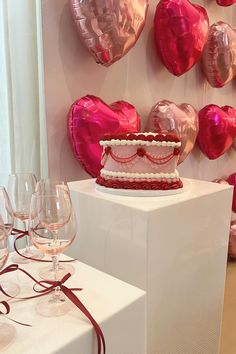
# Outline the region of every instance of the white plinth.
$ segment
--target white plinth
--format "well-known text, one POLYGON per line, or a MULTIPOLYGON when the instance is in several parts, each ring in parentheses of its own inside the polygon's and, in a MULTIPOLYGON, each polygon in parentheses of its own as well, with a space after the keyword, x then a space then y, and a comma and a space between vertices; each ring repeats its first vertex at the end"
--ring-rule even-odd
MULTIPOLYGON (((105 337, 108 354, 145 354, 146 339, 145 332, 145 292, 124 282, 119 280, 80 262, 76 261, 71 264, 75 267, 75 274, 64 284, 70 287, 83 287, 82 291, 77 293, 77 295, 99 324, 103 331, 105 337)), ((37 314, 35 306, 39 298, 22 302, 11 301, 11 310, 10 317, 23 322, 31 324, 33 327, 24 327, 16 324, 0 316, 0 323, 4 322, 13 325, 16 330, 16 336, 13 342, 4 350, 0 350, 1 354, 93 354, 97 354, 97 345, 96 336, 93 328, 89 321, 77 308, 72 309, 66 316, 45 318, 37 314)), ((2 280, 7 279, 11 279, 19 283, 21 287, 21 296, 29 296, 32 292, 32 283, 23 274, 11 273, 1 277, 2 280)), ((45 264, 32 262, 32 263, 20 266, 28 271, 38 279, 38 272, 45 264)))
POLYGON ((191 185, 186 192, 177 195, 153 197, 131 197, 111 195, 96 191, 94 179, 70 183, 71 194, 79 222, 79 228, 77 241, 70 250, 70 255, 77 257, 82 261, 143 289, 147 291, 147 332, 148 354, 217 354, 219 346, 220 328, 223 301, 227 255, 228 233, 231 214, 232 191, 231 187, 214 183, 194 180, 186 180, 191 185))

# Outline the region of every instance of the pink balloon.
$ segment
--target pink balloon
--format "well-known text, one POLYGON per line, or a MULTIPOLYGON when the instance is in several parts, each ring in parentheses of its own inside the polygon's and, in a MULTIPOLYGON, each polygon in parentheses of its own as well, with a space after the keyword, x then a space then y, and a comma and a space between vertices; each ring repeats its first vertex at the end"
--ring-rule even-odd
POLYGON ((218 0, 216 1, 218 5, 223 6, 225 7, 230 6, 236 2, 236 0, 218 0))
POLYGON ((179 164, 185 160, 188 155, 192 150, 196 140, 198 132, 198 116, 196 111, 190 104, 184 103, 177 105, 173 102, 166 100, 162 100, 152 107, 145 129, 146 131, 161 132, 166 132, 175 133, 179 137, 181 141, 181 145, 180 156, 178 163, 179 164))
POLYGON ((231 222, 230 230, 229 241, 228 253, 229 259, 236 261, 236 220, 232 221, 231 222))
POLYGON ((231 174, 227 179, 227 181, 230 185, 234 186, 233 200, 232 207, 233 212, 236 213, 236 173, 231 174))
POLYGON ((144 27, 145 23, 148 6, 148 0, 120 0, 112 1, 90 0, 70 0, 70 5, 72 13, 77 29, 79 36, 97 63, 108 66, 123 57, 136 43, 144 27))
POLYGON ((203 67, 203 71, 210 85, 217 88, 222 87, 232 80, 236 74, 236 31, 228 24, 221 21, 213 24, 210 28, 208 40, 203 52, 202 61, 203 67))
POLYGON ((158 52, 163 63, 170 72, 177 76, 179 76, 186 72, 190 69, 200 60, 204 46, 207 40, 209 27, 209 21, 207 13, 205 9, 199 5, 195 4, 191 4, 188 0, 161 0, 157 5, 154 23, 154 28, 156 44, 158 52))
POLYGON ((75 101, 72 105, 68 114, 68 132, 73 152, 85 169, 91 176, 98 177, 101 167, 100 159, 101 161, 102 148, 99 144, 100 139, 104 137, 107 134, 120 134, 128 132, 138 132, 140 129, 140 117, 135 108, 130 104, 124 101, 114 102, 109 106, 99 98, 90 94, 75 101))
POLYGON ((198 115, 199 119, 199 132, 197 140, 200 148, 203 153, 210 159, 215 159, 224 154, 231 146, 233 142, 233 139, 236 133, 236 126, 235 111, 232 107, 228 106, 220 107, 216 105, 211 104, 206 106, 201 110, 200 110, 198 115))

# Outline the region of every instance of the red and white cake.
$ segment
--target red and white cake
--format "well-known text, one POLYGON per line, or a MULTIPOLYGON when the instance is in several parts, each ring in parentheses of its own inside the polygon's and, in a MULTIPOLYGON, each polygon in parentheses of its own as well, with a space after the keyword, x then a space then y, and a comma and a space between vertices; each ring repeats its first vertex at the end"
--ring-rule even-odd
POLYGON ((117 136, 110 136, 99 142, 103 146, 102 163, 103 167, 100 172, 100 176, 97 178, 96 183, 105 187, 119 189, 154 190, 166 190, 182 188, 183 185, 176 168, 180 151, 181 142, 177 136, 173 134, 155 133, 129 133, 117 136))

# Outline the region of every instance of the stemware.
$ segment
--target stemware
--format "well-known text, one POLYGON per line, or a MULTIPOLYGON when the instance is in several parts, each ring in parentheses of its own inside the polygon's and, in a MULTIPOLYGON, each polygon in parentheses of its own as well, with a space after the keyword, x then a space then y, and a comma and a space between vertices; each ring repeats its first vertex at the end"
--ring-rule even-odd
MULTIPOLYGON (((11 234, 14 222, 14 217, 12 207, 7 193, 4 187, 0 185, 0 222, 5 228, 8 238, 11 234)), ((20 287, 15 283, 11 281, 7 280, 1 282, 1 285, 4 291, 12 297, 14 297, 18 295, 20 291, 20 287)), ((6 296, 4 294, 0 294, 0 301, 6 300, 6 296)))
MULTIPOLYGON (((68 193, 69 197, 70 195, 69 188, 67 183, 66 181, 56 180, 48 178, 49 179, 42 179, 37 182, 36 187, 36 192, 42 195, 48 195, 57 194, 58 189, 59 190, 63 190, 68 193)), ((63 276, 69 273, 74 275, 74 268, 72 265, 59 263, 57 271, 58 280, 59 279, 63 278, 63 276)), ((54 280, 54 270, 52 265, 51 264, 48 266, 42 267, 39 271, 39 275, 42 279, 53 280, 54 280)))
MULTIPOLYGON (((54 195, 42 195, 38 193, 33 194, 31 202, 29 230, 34 246, 39 249, 40 252, 52 256, 52 260, 54 272, 54 281, 58 280, 58 274, 59 256, 74 240, 76 233, 76 220, 74 211, 72 207, 70 198, 67 192, 63 190, 58 190, 54 195)), ((37 305, 37 311, 44 316, 59 316, 68 312, 71 307, 70 303, 61 291, 59 287, 57 287, 52 295, 47 298, 45 296, 37 305)))
MULTIPOLYGON (((35 191, 36 184, 37 180, 33 173, 19 173, 17 174, 13 174, 9 176, 8 185, 8 191, 9 197, 11 201, 14 215, 15 219, 22 222, 24 226, 25 231, 28 231, 29 212, 30 208, 30 203, 32 195, 35 191)), ((37 259, 42 257, 42 255, 31 249, 30 239, 29 236, 26 236, 26 246, 25 250, 23 250, 22 254, 27 257, 32 257, 37 259)), ((31 261, 16 254, 15 254, 12 259, 16 263, 27 263, 31 261)))
MULTIPOLYGON (((8 346, 14 338, 16 333, 16 332, 15 328, 11 325, 4 322, 0 322, 0 352, 8 346)), ((5 227, 1 224, 0 225, 0 270, 3 268, 7 260, 9 253, 9 248, 8 237, 6 233, 5 227)))

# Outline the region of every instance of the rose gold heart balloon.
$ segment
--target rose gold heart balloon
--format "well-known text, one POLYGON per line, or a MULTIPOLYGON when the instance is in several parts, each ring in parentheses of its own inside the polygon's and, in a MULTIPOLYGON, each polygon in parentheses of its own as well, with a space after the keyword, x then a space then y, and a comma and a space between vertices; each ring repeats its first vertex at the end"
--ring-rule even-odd
POLYGON ((222 87, 232 80, 236 73, 236 31, 228 24, 221 21, 213 24, 210 28, 208 39, 207 43, 204 49, 203 54, 202 60, 203 68, 204 73, 209 83, 213 87, 222 87))
POLYGON ((109 106, 98 97, 90 95, 88 95, 75 101, 72 105, 68 114, 68 133, 73 151, 76 157, 81 163, 85 169, 91 176, 96 177, 98 176, 101 168, 101 160, 102 148, 99 143, 100 139, 104 137, 107 134, 120 134, 130 132, 138 132, 140 129, 140 118, 134 106, 124 101, 118 101, 113 103, 109 106))
POLYGON ((198 132, 198 116, 196 110, 189 104, 185 103, 177 105, 173 102, 166 100, 162 100, 155 105, 152 109, 150 114, 148 120, 145 130, 147 131, 162 132, 172 132, 178 135, 181 141, 181 151, 179 160, 178 164, 184 161, 193 148, 195 143, 198 132))
POLYGON ((148 6, 148 0, 118 0, 112 1, 90 0, 70 0, 72 14, 77 27, 78 32, 81 39, 97 62, 105 66, 108 66, 121 58, 135 45, 143 29, 145 23, 148 6))
POLYGON ((206 43, 209 29, 209 22, 207 13, 205 9, 199 5, 193 4, 187 0, 161 0, 157 6, 154 22, 154 26, 155 38, 158 52, 163 63, 170 72, 177 76, 179 76, 188 71, 194 64, 200 60, 205 43, 206 43))
POLYGON ((236 2, 236 0, 218 0, 216 1, 218 5, 223 6, 225 7, 230 6, 236 2))

